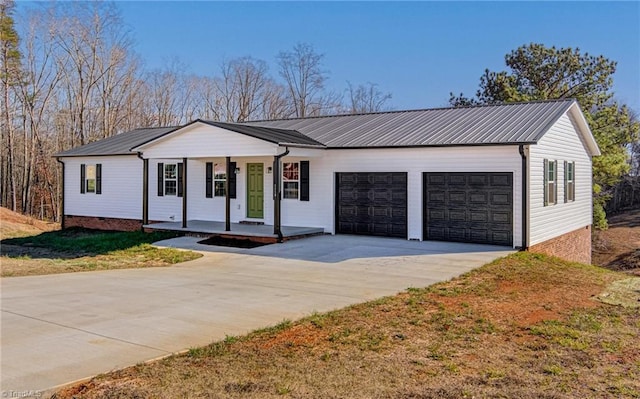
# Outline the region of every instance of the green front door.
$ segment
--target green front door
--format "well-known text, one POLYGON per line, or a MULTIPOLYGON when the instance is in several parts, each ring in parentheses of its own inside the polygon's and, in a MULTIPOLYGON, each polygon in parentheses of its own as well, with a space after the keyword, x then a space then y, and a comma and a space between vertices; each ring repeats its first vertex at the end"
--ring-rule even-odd
POLYGON ((252 218, 263 218, 264 216, 263 208, 264 204, 264 178, 263 169, 264 167, 262 163, 249 163, 247 166, 247 217, 252 218))

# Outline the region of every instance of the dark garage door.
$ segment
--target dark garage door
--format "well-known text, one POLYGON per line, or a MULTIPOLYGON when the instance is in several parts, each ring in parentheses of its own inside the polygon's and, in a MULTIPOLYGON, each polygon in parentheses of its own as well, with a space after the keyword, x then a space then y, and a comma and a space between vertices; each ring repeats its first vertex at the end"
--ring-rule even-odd
POLYGON ((407 174, 394 172, 374 173, 336 173, 336 232, 343 234, 358 234, 407 238, 407 174))
POLYGON ((429 240, 456 241, 511 246, 513 241, 512 233, 513 229, 513 178, 512 173, 423 173, 424 239, 429 240))

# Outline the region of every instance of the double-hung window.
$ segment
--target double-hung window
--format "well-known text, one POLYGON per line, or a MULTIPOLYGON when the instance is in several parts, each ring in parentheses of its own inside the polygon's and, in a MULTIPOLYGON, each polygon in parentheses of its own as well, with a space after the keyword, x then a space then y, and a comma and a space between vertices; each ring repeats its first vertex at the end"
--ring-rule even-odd
POLYGON ((570 202, 575 201, 575 162, 565 162, 565 202, 570 202))
POLYGON ((226 164, 214 164, 214 196, 219 197, 224 197, 226 194, 226 164))
POLYGON ((553 161, 545 159, 544 162, 544 206, 555 205, 557 202, 557 161, 553 160, 553 161))
POLYGON ((178 175, 178 168, 177 164, 164 164, 164 195, 173 196, 177 195, 178 175))
POLYGON ((283 173, 282 177, 283 189, 283 198, 288 199, 299 199, 300 168, 300 164, 297 162, 292 162, 290 163, 283 163, 283 173))
POLYGON ((95 193, 96 189, 96 165, 86 165, 86 177, 85 182, 86 192, 89 193, 95 193))

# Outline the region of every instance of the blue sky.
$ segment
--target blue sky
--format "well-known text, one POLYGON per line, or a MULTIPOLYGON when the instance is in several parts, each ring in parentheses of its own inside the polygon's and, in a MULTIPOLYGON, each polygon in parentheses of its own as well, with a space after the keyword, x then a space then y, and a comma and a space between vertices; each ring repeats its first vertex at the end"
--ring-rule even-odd
POLYGON ((446 106, 450 91, 474 94, 484 69, 504 70, 504 55, 523 44, 535 42, 562 47, 576 47, 595 55, 601 54, 618 62, 614 88, 618 99, 640 112, 640 2, 293 2, 121 2, 117 3, 135 40, 135 47, 149 69, 160 67, 169 59, 176 57, 186 64, 191 72, 198 74, 216 74, 223 60, 248 55, 267 61, 274 76, 276 72, 275 58, 279 51, 291 49, 296 42, 308 42, 325 55, 324 66, 330 73, 329 88, 341 92, 349 80, 353 83, 376 82, 381 89, 393 93, 390 105, 397 109, 407 109, 446 106))

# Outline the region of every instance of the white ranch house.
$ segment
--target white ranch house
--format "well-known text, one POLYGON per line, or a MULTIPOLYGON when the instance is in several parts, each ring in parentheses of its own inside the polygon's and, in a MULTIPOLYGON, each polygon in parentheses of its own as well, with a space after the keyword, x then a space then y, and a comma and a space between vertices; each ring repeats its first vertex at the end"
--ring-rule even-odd
POLYGON ((550 253, 581 261, 590 261, 590 227, 592 223, 592 157, 599 155, 599 149, 579 107, 574 99, 487 106, 417 110, 237 123, 197 120, 183 126, 139 129, 56 154, 63 167, 63 225, 125 230, 155 228, 210 234, 257 236, 278 241, 294 236, 316 233, 377 235, 416 240, 457 241, 499 245, 550 253))

